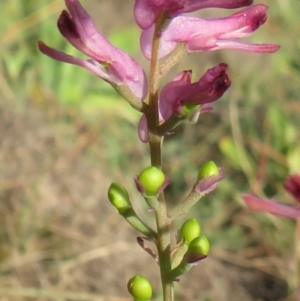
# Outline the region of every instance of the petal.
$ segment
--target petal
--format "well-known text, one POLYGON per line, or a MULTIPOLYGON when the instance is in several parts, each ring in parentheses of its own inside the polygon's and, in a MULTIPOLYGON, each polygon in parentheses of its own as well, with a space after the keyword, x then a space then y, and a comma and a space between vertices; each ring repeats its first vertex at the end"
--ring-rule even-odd
POLYGON ((147 29, 153 25, 161 13, 165 13, 167 18, 171 18, 177 15, 184 13, 191 12, 206 8, 223 8, 228 9, 237 8, 250 5, 254 1, 250 0, 136 0, 134 7, 134 13, 135 19, 138 25, 143 29, 147 29))
POLYGON ((58 27, 61 33, 73 46, 81 51, 87 55, 101 62, 105 62, 109 61, 111 57, 110 53, 114 48, 104 36, 99 33, 94 23, 91 18, 81 5, 78 0, 65 0, 67 6, 71 14, 64 10, 58 20, 58 27))
POLYGON ((136 22, 139 26, 140 28, 145 29, 149 28, 152 24, 153 25, 156 20, 161 12, 161 7, 152 5, 151 1, 147 0, 137 0, 135 1, 134 10, 134 15, 136 22))
POLYGON ((300 217, 300 207, 292 206, 287 205, 279 203, 275 200, 269 199, 265 199, 259 198, 249 194, 244 194, 242 197, 246 204, 248 208, 257 211, 267 212, 268 213, 279 216, 284 217, 295 219, 300 217))
POLYGON ((181 97, 180 88, 183 87, 186 91, 190 85, 192 75, 192 71, 183 71, 176 75, 174 79, 163 87, 161 91, 160 96, 159 104, 161 114, 164 120, 168 119, 174 112, 174 108, 179 101, 181 97))
POLYGON ((191 12, 202 9, 207 8, 217 8, 232 9, 250 5, 253 3, 253 0, 186 0, 186 3, 183 10, 179 11, 179 13, 185 12, 191 12))
POLYGON ((160 109, 164 120, 168 119, 171 115, 175 114, 180 116, 183 114, 182 107, 188 105, 202 105, 213 102, 220 98, 229 87, 231 83, 227 73, 227 64, 219 64, 219 65, 207 70, 205 74, 195 83, 191 83, 191 72, 186 70, 186 73, 180 73, 181 77, 177 76, 174 80, 164 86, 160 95, 160 109))
MULTIPOLYGON (((216 45, 210 45, 206 51, 212 51, 224 49, 232 49, 239 50, 256 53, 272 53, 277 51, 280 47, 279 45, 275 44, 263 44, 247 43, 236 41, 229 40, 225 40, 223 41, 216 41, 216 45)), ((189 43, 187 47, 188 48, 188 52, 198 51, 196 46, 196 49, 197 50, 192 49, 195 48, 192 44, 189 43)))
POLYGON ((78 58, 75 57, 59 51, 52 48, 48 46, 44 43, 42 41, 38 41, 38 47, 41 52, 46 55, 56 60, 67 63, 79 66, 84 68, 89 71, 96 76, 112 84, 120 84, 116 79, 109 76, 103 66, 98 63, 97 61, 93 60, 86 60, 78 58))
POLYGON ((90 47, 103 51, 103 49, 106 50, 108 57, 109 55, 109 51, 111 47, 113 47, 110 43, 103 35, 99 33, 93 21, 89 15, 84 8, 83 8, 78 0, 65 0, 67 8, 69 10, 79 35, 82 39, 85 44, 92 46, 90 47))
MULTIPOLYGON (((159 51, 159 57, 161 58, 171 53, 179 43, 185 43, 187 52, 200 51, 211 51, 226 48, 238 49, 246 51, 257 52, 275 52, 279 47, 278 45, 266 44, 261 45, 240 43, 237 39, 248 36, 256 30, 261 25, 266 21, 267 6, 263 5, 253 5, 234 14, 228 17, 215 19, 203 19, 191 17, 179 16, 172 19, 168 27, 162 32, 161 39, 161 45, 159 51)), ((153 26, 142 33, 141 40, 141 46, 144 56, 149 59, 151 56, 151 41, 153 34, 153 26)))
POLYGON ((147 143, 149 139, 148 134, 148 127, 146 118, 144 114, 143 114, 139 122, 138 127, 138 134, 139 138, 143 143, 147 143))

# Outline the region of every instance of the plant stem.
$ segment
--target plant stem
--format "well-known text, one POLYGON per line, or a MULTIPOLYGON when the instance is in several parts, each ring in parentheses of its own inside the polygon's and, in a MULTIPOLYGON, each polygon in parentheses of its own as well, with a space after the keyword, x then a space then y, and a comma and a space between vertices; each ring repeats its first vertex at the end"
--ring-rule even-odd
POLYGON ((173 282, 168 276, 171 270, 170 247, 170 229, 169 220, 167 216, 167 212, 163 193, 160 196, 160 204, 158 209, 155 214, 156 215, 157 231, 157 247, 159 259, 161 278, 162 285, 163 291, 163 301, 173 301, 173 282))
POLYGON ((296 300, 299 301, 300 279, 300 219, 296 219, 296 224, 295 235, 294 244, 295 244, 294 249, 295 255, 294 253, 295 259, 295 268, 294 285, 296 300))
MULTIPOLYGON (((151 165, 162 168, 161 151, 163 138, 156 132, 159 125, 158 91, 160 78, 158 53, 159 45, 159 33, 163 25, 164 17, 162 14, 157 22, 153 38, 152 49, 150 72, 149 89, 149 107, 145 114, 147 121, 149 132, 149 145, 150 149, 151 165)), ((163 295, 163 301, 173 301, 173 282, 168 277, 168 275, 171 270, 170 245, 170 221, 167 215, 167 210, 164 195, 165 194, 161 193, 158 197, 159 205, 155 213, 157 228, 157 250, 159 258, 159 262, 163 295)))
POLYGON ((168 215, 171 220, 175 218, 188 212, 191 207, 194 206, 201 197, 196 191, 192 190, 184 200, 178 204, 173 208, 172 208, 168 214, 168 215))

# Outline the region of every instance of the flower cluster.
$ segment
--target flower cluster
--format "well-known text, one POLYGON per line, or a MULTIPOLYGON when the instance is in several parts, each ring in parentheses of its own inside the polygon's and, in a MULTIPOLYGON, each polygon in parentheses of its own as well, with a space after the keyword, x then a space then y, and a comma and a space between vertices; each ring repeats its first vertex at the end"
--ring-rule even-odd
MULTIPOLYGON (((253 0, 135 0, 134 15, 137 23, 143 30, 141 37, 141 49, 146 58, 151 59, 151 48, 155 24, 160 19, 164 20, 160 34, 159 58, 170 57, 177 47, 183 46, 186 52, 212 51, 222 49, 237 49, 258 53, 265 52, 270 53, 276 51, 280 46, 272 44, 261 44, 243 43, 238 39, 248 36, 266 21, 267 5, 251 5, 253 0), (215 19, 204 19, 186 16, 185 13, 211 7, 229 9, 245 7, 250 6, 227 17, 215 19)), ((137 110, 143 113, 147 108, 148 81, 145 72, 139 64, 125 52, 114 46, 101 34, 97 30, 93 21, 78 0, 65 0, 68 11, 64 10, 58 20, 58 28, 63 36, 76 48, 90 58, 86 60, 77 58, 54 49, 40 41, 38 45, 41 52, 56 60, 80 66, 109 83, 137 110)), ((175 117, 182 120, 194 114, 208 111, 212 109, 208 104, 220 98, 230 85, 226 64, 222 63, 211 68, 196 82, 192 82, 192 70, 183 71, 161 89, 159 100, 159 121, 160 125, 175 117)), ((148 142, 148 130, 146 118, 144 115, 139 124, 139 136, 142 142, 148 142)), ((177 122, 168 122, 172 124, 161 134, 166 134, 177 122)))

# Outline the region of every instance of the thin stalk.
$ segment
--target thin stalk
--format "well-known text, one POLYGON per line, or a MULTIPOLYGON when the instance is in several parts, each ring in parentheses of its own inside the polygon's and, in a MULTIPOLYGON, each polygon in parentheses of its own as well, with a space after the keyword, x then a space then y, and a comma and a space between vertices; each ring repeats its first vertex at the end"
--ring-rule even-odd
POLYGON ((294 286, 296 298, 296 301, 300 301, 299 296, 300 284, 300 219, 296 219, 296 223, 295 236, 294 242, 295 244, 294 249, 295 255, 294 253, 295 259, 295 267, 294 286))
POLYGON ((202 196, 197 193, 196 191, 192 190, 184 200, 178 204, 173 208, 169 211, 168 215, 171 220, 172 220, 177 217, 186 213, 190 210, 190 208, 196 204, 202 196))
POLYGON ((163 291, 163 301, 174 301, 173 290, 173 282, 168 276, 171 270, 170 247, 170 226, 165 203, 164 196, 162 193, 160 196, 160 204, 158 209, 155 213, 156 217, 157 231, 157 247, 159 259, 159 263, 161 276, 161 280, 163 291))
MULTIPOLYGON (((156 23, 156 25, 152 45, 152 52, 150 69, 149 92, 149 108, 145 113, 147 120, 149 132, 149 145, 150 149, 151 165, 162 168, 161 152, 162 142, 162 137, 156 132, 159 125, 158 91, 160 79, 158 50, 159 48, 159 33, 163 25, 164 18, 163 14, 156 23)), ((163 295, 163 301, 173 301, 173 282, 169 280, 168 275, 171 270, 170 245, 170 221, 167 215, 167 210, 163 192, 158 197, 159 204, 158 208, 155 212, 157 228, 157 250, 159 258, 159 262, 163 295)))

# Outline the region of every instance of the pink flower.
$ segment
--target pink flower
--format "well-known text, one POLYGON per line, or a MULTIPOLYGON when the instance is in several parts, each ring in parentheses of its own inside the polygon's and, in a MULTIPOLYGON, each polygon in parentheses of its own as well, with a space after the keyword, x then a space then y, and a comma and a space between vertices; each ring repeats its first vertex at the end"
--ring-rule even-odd
MULTIPOLYGON (((204 19, 182 16, 175 17, 161 34, 161 42, 159 52, 160 59, 171 53, 179 43, 184 43, 187 52, 212 51, 222 49, 238 49, 246 51, 260 53, 264 52, 269 53, 274 52, 279 49, 279 45, 269 44, 256 44, 240 42, 238 39, 248 36, 253 33, 256 29, 266 21, 267 17, 266 13, 268 8, 264 5, 253 5, 234 14, 228 17, 213 19, 204 19)), ((151 59, 151 47, 154 25, 143 32, 141 38, 141 48, 146 58, 151 59)))
POLYGON ((166 120, 175 113, 179 116, 183 115, 183 107, 187 105, 201 105, 213 102, 219 99, 230 86, 231 83, 227 73, 227 65, 223 63, 208 70, 197 82, 191 83, 192 75, 192 71, 185 71, 176 76, 173 81, 170 82, 163 87, 160 96, 160 109, 163 119, 166 120))
MULTIPOLYGON (((211 107, 207 107, 207 104, 218 100, 230 86, 231 83, 227 73, 227 65, 223 63, 207 70, 205 74, 196 82, 192 83, 191 81, 192 77, 192 71, 184 71, 179 74, 170 82, 162 88, 159 99, 159 119, 162 124, 174 115, 178 116, 179 118, 185 116, 184 108, 189 105, 196 106, 201 106, 200 111, 207 111, 211 110, 211 107)), ((143 115, 140 121, 138 129, 139 137, 142 142, 148 142, 148 128, 145 116, 143 115)))
POLYGON ((38 44, 40 51, 46 55, 56 60, 80 66, 86 69, 98 77, 108 82, 134 106, 143 100, 147 93, 147 83, 146 76, 141 66, 126 53, 110 44, 110 42, 98 32, 92 20, 88 14, 83 8, 78 0, 64 0, 69 12, 64 10, 61 14, 58 20, 58 27, 62 35, 76 48, 91 58, 87 60, 74 57, 49 47, 40 41, 38 44))
POLYGON ((244 194, 242 197, 246 204, 248 208, 256 211, 260 211, 283 217, 291 218, 295 219, 300 217, 300 207, 292 206, 287 205, 279 203, 275 200, 271 199, 267 199, 259 198, 249 194, 244 194))
POLYGON ((288 176, 286 180, 284 185, 285 189, 293 195, 296 200, 298 204, 294 206, 282 204, 275 200, 271 199, 265 199, 259 198, 249 194, 244 194, 242 197, 246 204, 248 208, 257 211, 261 211, 280 216, 295 219, 300 217, 300 173, 288 176))
POLYGON ((134 8, 134 15, 137 23, 142 29, 146 29, 153 25, 161 13, 165 13, 169 17, 181 14, 195 11, 206 8, 222 8, 229 9, 238 8, 252 4, 253 0, 136 0, 134 8))

